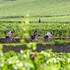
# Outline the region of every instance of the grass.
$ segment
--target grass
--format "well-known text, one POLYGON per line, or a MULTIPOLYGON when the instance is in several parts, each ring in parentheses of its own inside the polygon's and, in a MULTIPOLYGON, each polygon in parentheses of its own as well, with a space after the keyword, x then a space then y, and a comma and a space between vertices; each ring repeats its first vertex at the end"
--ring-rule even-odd
MULTIPOLYGON (((35 23, 36 21, 37 23, 40 17, 41 19, 41 21, 47 23, 45 22, 52 23, 70 23, 70 8, 69 10, 70 6, 70 1, 68 0, 56 0, 58 1, 54 0, 55 1, 51 0, 47 1, 49 0, 18 0, 14 1, 6 0, 0 0, 0 21, 15 21, 19 22, 18 21, 22 22, 25 21, 26 18, 23 18, 24 16, 29 15, 29 21, 35 23), (13 17, 15 18, 10 18, 13 17)), ((15 22, 11 22, 13 23, 15 22)))
MULTIPOLYGON (((46 24, 46 22, 51 23, 58 23, 56 22, 60 23, 64 22, 62 23, 68 23, 66 22, 70 23, 70 16, 52 16, 48 17, 42 16, 44 17, 40 16, 42 17, 37 16, 37 17, 32 16, 34 17, 29 16, 29 18, 28 18, 30 22, 34 22, 32 23, 38 22, 39 18, 41 19, 41 22, 45 22, 46 24)), ((7 17, 5 18, 6 17, 0 18, 0 21, 17 21, 18 23, 18 21, 22 22, 25 21, 26 18, 20 17, 19 16, 17 17, 14 16, 14 18, 11 18, 11 15, 8 19, 7 17)))
POLYGON ((47 1, 49 0, 20 0, 12 1, 4 0, 0 0, 0 16, 25 16, 26 14, 30 14, 32 16, 57 16, 66 15, 64 16, 70 15, 69 11, 70 12, 69 6, 70 8, 70 1, 68 0, 56 0, 58 1, 54 0, 55 1, 51 0, 47 1))

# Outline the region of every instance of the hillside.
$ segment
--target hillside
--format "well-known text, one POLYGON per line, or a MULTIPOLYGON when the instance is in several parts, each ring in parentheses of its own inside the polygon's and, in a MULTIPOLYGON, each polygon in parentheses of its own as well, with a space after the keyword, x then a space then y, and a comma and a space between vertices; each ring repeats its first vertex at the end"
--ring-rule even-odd
POLYGON ((70 0, 18 0, 14 1, 10 0, 12 1, 8 0, 0 0, 0 16, 23 16, 27 14, 30 14, 32 16, 56 16, 54 15, 59 16, 57 15, 62 16, 69 16, 70 14, 70 0))

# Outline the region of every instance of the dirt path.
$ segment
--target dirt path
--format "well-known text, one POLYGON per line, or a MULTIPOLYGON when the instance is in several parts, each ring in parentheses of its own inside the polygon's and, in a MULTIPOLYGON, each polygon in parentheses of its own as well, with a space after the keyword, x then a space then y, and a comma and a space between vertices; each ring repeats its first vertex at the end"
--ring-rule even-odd
MULTIPOLYGON (((7 40, 6 38, 0 38, 0 43, 16 43, 20 43, 21 38, 20 40, 20 38, 15 38, 15 40, 11 41, 6 42, 8 41, 7 40)), ((31 42, 44 42, 44 39, 43 38, 37 41, 35 40, 30 41, 32 40, 29 40, 25 39, 25 41, 26 43, 31 42)), ((55 38, 50 41, 60 40, 63 40, 70 41, 70 38, 55 38)))
MULTIPOLYGON (((61 45, 57 46, 59 45, 49 46, 45 45, 45 46, 41 44, 38 44, 37 47, 36 51, 39 52, 44 51, 42 50, 52 49, 53 52, 59 52, 57 53, 61 52, 70 53, 70 45, 61 45)), ((12 50, 16 52, 20 52, 20 50, 24 50, 28 49, 32 50, 32 48, 29 48, 24 45, 25 46, 21 45, 16 46, 12 45, 14 46, 9 45, 9 46, 4 45, 3 48, 3 52, 7 52, 11 50, 12 50)))

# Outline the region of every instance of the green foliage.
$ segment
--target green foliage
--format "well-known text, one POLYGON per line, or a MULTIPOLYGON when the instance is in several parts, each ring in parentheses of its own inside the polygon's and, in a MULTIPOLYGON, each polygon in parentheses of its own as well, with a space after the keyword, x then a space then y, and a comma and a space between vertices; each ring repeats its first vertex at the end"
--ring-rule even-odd
POLYGON ((3 45, 0 45, 0 53, 2 53, 3 45))
POLYGON ((21 39, 20 42, 23 43, 25 42, 24 39, 21 39))
POLYGON ((68 44, 68 42, 64 40, 56 40, 55 43, 55 45, 61 45, 68 44))
POLYGON ((11 30, 9 29, 14 29, 15 31, 15 33, 16 37, 20 37, 23 38, 24 36, 28 38, 30 38, 30 35, 33 35, 33 31, 34 33, 35 29, 38 29, 38 32, 42 38, 44 37, 48 30, 50 30, 50 31, 52 34, 52 38, 55 38, 53 37, 58 38, 68 38, 70 35, 70 30, 69 32, 70 28, 70 26, 69 28, 70 24, 67 24, 63 23, 65 24, 57 23, 59 24, 54 23, 50 24, 51 23, 43 23, 39 24, 35 23, 37 24, 29 23, 30 24, 26 23, 22 23, 18 24, 19 23, 11 23, 13 24, 10 23, 6 24, 2 23, 4 24, 0 23, 0 37, 3 37, 9 34, 7 33, 11 30), (4 32, 6 31, 6 35, 5 34, 4 32))
POLYGON ((53 41, 51 42, 47 42, 46 45, 51 45, 51 46, 55 45, 55 42, 53 41))
POLYGON ((38 70, 60 70, 60 68, 58 68, 57 64, 55 65, 47 65, 49 66, 45 65, 41 65, 40 69, 38 70))
POLYGON ((52 38, 56 37, 57 38, 65 38, 69 37, 70 33, 70 24, 66 24, 66 22, 69 23, 70 21, 70 1, 68 0, 56 0, 58 1, 54 0, 55 1, 51 0, 17 0, 14 2, 10 1, 0 0, 0 16, 3 16, 4 19, 0 19, 0 21, 17 21, 17 22, 21 21, 21 23, 20 24, 16 23, 10 24, 11 23, 3 24, 5 23, 0 23, 0 37, 4 37, 8 35, 8 31, 9 33, 10 29, 14 29, 15 31, 16 38, 17 37, 21 37, 22 39, 20 41, 22 45, 25 44, 28 48, 32 48, 33 49, 33 53, 31 50, 24 50, 26 51, 21 50, 20 53, 16 53, 12 51, 5 53, 4 54, 2 50, 4 46, 0 45, 0 70, 70 70, 70 53, 64 54, 66 53, 52 53, 51 50, 50 50, 39 52, 34 51, 36 50, 38 44, 45 45, 51 45, 51 46, 55 45, 59 45, 70 44, 70 42, 69 41, 59 40, 54 41, 45 43, 41 42, 42 43, 34 43, 36 42, 28 43, 24 43, 26 38, 29 39, 30 39, 30 35, 32 35, 34 33, 35 29, 38 29, 38 31, 41 37, 44 37, 47 31, 50 30, 52 34, 52 38), (4 18, 4 16, 11 16, 9 17, 14 16, 14 17, 17 16, 21 16, 23 15, 26 17, 22 18, 14 18, 16 19, 12 18, 13 19, 9 18, 4 18), (51 17, 40 17, 42 22, 48 22, 46 23, 36 24, 35 22, 38 22, 39 18, 39 16, 46 16, 46 15, 51 17), (37 16, 35 17, 30 17, 31 16, 37 16), (30 23, 28 22, 33 22, 33 23, 28 24, 30 23), (56 23, 58 22, 58 24, 54 24, 56 23), (63 22, 63 24, 60 23, 63 22), (6 35, 5 33, 6 30, 6 35), (30 16, 29 15, 30 13, 30 16), (51 23, 53 24, 50 24, 51 23))
POLYGON ((15 69, 20 70, 24 70, 22 69, 27 70, 62 70, 60 69, 66 70, 70 70, 70 54, 68 53, 64 54, 66 53, 55 53, 51 52, 51 50, 44 51, 40 52, 33 51, 33 52, 30 50, 24 50, 26 51, 21 50, 20 53, 16 53, 12 51, 5 53, 0 53, 0 69, 3 70, 9 70, 7 69, 14 70, 15 69))

